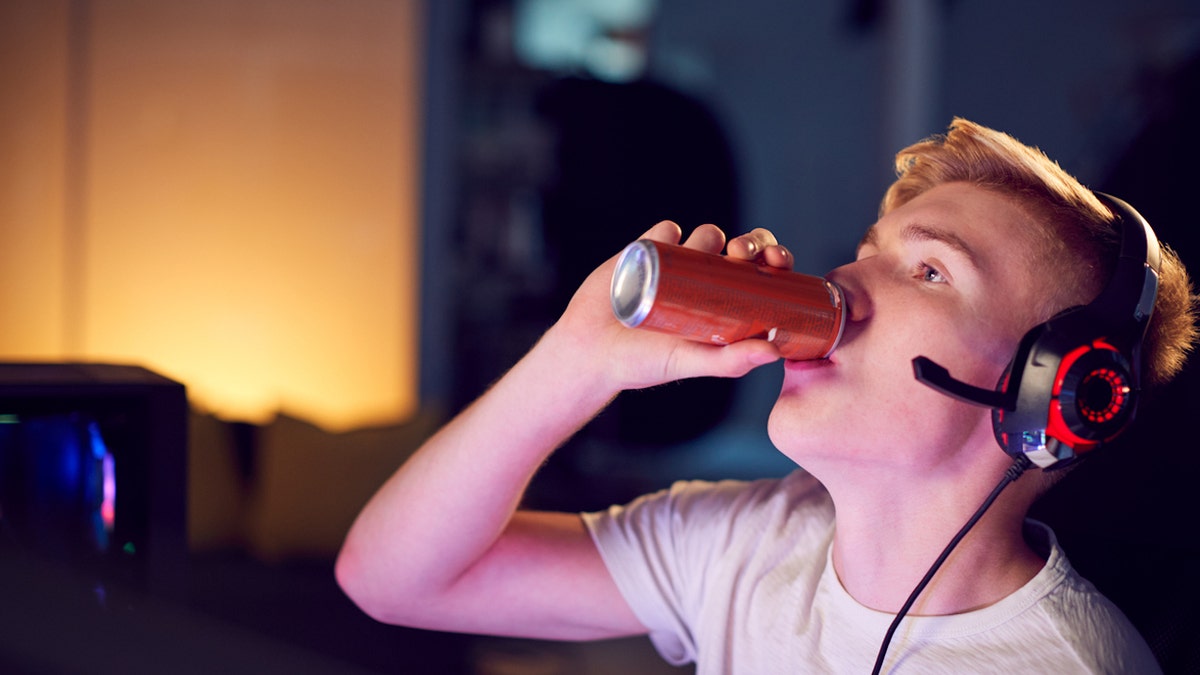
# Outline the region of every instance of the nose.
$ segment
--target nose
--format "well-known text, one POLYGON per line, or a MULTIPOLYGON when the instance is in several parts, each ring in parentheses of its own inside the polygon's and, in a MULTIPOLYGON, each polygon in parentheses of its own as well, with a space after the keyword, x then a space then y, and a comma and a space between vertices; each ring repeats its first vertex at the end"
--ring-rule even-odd
POLYGON ((873 312, 871 300, 864 281, 865 276, 862 261, 857 261, 835 268, 825 275, 826 279, 834 283, 841 288, 845 305, 846 319, 847 323, 865 321, 873 312))

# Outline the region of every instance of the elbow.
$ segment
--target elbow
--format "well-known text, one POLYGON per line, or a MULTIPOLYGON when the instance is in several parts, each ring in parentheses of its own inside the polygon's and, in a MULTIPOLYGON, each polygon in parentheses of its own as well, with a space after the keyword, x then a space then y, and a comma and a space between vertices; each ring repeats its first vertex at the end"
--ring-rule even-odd
POLYGON ((382 600, 383 593, 379 587, 371 582, 372 575, 369 562, 362 552, 348 542, 342 546, 335 563, 334 572, 336 582, 344 594, 361 610, 375 620, 385 623, 396 623, 382 600))
POLYGON ((334 574, 337 584, 350 601, 372 619, 386 624, 421 628, 425 627, 423 613, 428 604, 428 598, 418 590, 417 585, 403 583, 405 575, 385 558, 381 558, 378 550, 370 546, 358 546, 351 537, 340 549, 334 567, 334 574))
POLYGON ((334 572, 336 582, 344 594, 357 606, 362 607, 360 599, 363 595, 361 588, 361 562, 359 556, 347 545, 343 545, 335 561, 334 572))

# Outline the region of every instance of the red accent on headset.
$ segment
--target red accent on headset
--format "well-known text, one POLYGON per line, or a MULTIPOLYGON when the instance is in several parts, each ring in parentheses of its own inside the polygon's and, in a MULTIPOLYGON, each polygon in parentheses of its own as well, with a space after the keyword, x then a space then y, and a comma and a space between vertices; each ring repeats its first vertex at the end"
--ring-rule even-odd
MULTIPOLYGON (((1003 372, 1000 385, 998 387, 999 391, 1007 392, 1011 377, 1011 366, 1003 372)), ((1002 447, 1007 450, 1009 447, 1009 435, 998 427, 999 436, 999 440, 1002 447)), ((1005 411, 999 408, 995 413, 1001 422, 1004 418, 1005 411)))
MULTIPOLYGON (((1075 362, 1085 354, 1095 349, 1105 349, 1119 354, 1119 350, 1102 339, 1097 339, 1090 345, 1084 345, 1068 353, 1063 359, 1058 370, 1053 388, 1046 433, 1071 447, 1079 454, 1092 449, 1111 438, 1092 440, 1082 438, 1073 431, 1063 417, 1060 396, 1065 377, 1075 362)), ((1098 378, 1103 379, 1113 393, 1107 405, 1100 409, 1088 407, 1077 399, 1077 407, 1079 412, 1089 423, 1100 424, 1110 421, 1116 417, 1128 402, 1130 389, 1121 374, 1110 368, 1099 368, 1086 375, 1080 382, 1080 388, 1091 379, 1098 378)))

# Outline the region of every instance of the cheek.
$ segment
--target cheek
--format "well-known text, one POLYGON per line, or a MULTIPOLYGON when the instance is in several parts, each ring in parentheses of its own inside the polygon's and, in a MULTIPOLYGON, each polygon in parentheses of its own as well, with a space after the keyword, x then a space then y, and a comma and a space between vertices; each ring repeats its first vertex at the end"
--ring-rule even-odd
POLYGON ((957 316, 945 317, 939 321, 931 321, 924 328, 925 340, 916 342, 916 347, 906 360, 911 373, 911 361, 914 356, 926 356, 947 369, 954 378, 985 389, 994 389, 1011 361, 1022 333, 1015 334, 1010 321, 1001 317, 966 312, 957 316))
POLYGON ((1016 350, 1017 339, 1000 339, 995 334, 981 333, 973 339, 968 338, 958 349, 957 358, 949 357, 944 365, 951 368, 951 374, 957 378, 984 389, 995 389, 1000 385, 1002 376, 1009 366, 1016 350))

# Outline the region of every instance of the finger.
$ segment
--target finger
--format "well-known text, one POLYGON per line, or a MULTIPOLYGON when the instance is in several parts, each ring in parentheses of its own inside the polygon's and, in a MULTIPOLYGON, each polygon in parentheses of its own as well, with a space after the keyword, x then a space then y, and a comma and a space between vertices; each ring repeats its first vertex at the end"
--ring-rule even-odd
POLYGON ((640 238, 653 240, 669 244, 678 244, 682 235, 682 229, 674 222, 667 219, 656 224, 644 233, 640 238))
POLYGON ((711 253, 718 253, 725 247, 726 239, 724 232, 716 226, 711 224, 705 224, 698 227, 692 232, 684 243, 686 247, 697 249, 711 253))
POLYGON ((730 241, 727 250, 728 255, 735 258, 786 269, 792 269, 794 262, 794 257, 788 249, 778 243, 773 233, 762 228, 757 228, 751 232, 740 236, 730 241))
POLYGON ((778 246, 778 242, 772 232, 763 228, 756 228, 750 232, 739 236, 729 242, 728 253, 731 257, 762 262, 762 256, 771 247, 778 246))
POLYGON ((775 267, 786 269, 792 269, 794 265, 794 256, 787 248, 781 245, 774 245, 766 248, 763 252, 762 259, 765 264, 775 267))

